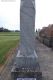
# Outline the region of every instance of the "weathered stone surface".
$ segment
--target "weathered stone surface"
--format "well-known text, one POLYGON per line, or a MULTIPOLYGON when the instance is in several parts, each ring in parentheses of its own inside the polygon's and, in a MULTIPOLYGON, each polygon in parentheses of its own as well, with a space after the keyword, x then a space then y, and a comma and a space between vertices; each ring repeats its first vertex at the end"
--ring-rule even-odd
POLYGON ((17 78, 17 80, 36 80, 36 78, 17 78))
POLYGON ((20 37, 21 35, 20 47, 20 51, 18 51, 18 53, 16 57, 16 68, 27 68, 36 69, 37 67, 38 62, 37 59, 37 55, 34 49, 35 49, 35 6, 34 8, 35 4, 34 5, 35 1, 36 0, 21 0, 21 5, 22 3, 20 11, 20 28, 21 32, 20 37))
POLYGON ((37 59, 37 55, 34 49, 35 49, 35 6, 34 8, 35 4, 34 5, 35 1, 36 0, 21 0, 21 5, 22 3, 20 11, 20 30, 21 30, 20 34, 21 32, 20 37, 21 37, 20 44, 20 51, 18 51, 18 53, 16 57, 16 67, 20 68, 18 67, 23 68, 35 68, 36 67, 37 59))
POLYGON ((23 56, 35 55, 33 54, 34 52, 34 48, 35 44, 34 46, 35 40, 35 32, 34 34, 35 30, 35 9, 33 3, 34 0, 22 0, 21 1, 22 7, 21 5, 20 16, 20 25, 21 35, 21 39, 20 50, 20 54, 23 56), (23 1, 23 5, 22 2, 22 1, 23 1))
POLYGON ((33 53, 31 54, 33 55, 25 56, 20 55, 20 51, 18 51, 18 53, 16 57, 16 68, 26 68, 31 69, 29 68, 38 70, 38 65, 37 56, 35 52, 33 53))
POLYGON ((16 80, 16 78, 20 77, 18 78, 23 77, 34 77, 38 78, 36 77, 40 74, 38 73, 40 68, 39 69, 39 64, 37 60, 37 58, 38 58, 36 53, 35 50, 35 0, 21 0, 21 4, 20 15, 20 39, 21 37, 20 44, 20 50, 19 50, 17 55, 16 58, 15 65, 16 63, 15 68, 14 70, 13 68, 12 74, 14 78, 14 80, 16 80))

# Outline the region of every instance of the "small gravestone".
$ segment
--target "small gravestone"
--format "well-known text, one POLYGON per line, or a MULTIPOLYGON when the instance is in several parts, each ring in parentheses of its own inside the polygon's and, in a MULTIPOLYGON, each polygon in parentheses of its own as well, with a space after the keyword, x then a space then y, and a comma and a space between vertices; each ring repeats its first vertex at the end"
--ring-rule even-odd
POLYGON ((16 64, 14 68, 12 70, 12 80, 28 80, 30 77, 31 79, 30 80, 35 80, 33 79, 37 80, 41 80, 41 76, 40 78, 41 74, 40 69, 38 61, 38 57, 35 50, 35 0, 21 0, 20 16, 20 35, 21 39, 20 42, 20 49, 17 54, 15 64, 16 64))

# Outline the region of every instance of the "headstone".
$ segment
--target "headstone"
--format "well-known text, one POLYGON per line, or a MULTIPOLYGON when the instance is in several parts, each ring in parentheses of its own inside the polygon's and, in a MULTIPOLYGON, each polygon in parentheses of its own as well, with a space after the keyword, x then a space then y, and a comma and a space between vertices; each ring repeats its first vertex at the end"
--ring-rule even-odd
MULTIPOLYGON (((39 75, 41 75, 39 65, 37 57, 38 59, 38 57, 35 50, 35 0, 21 0, 20 16, 20 39, 21 37, 20 42, 20 51, 19 49, 18 53, 16 57, 16 62, 15 60, 16 64, 15 69, 14 67, 12 73, 13 75, 13 80, 15 80, 19 78, 35 78, 36 79, 38 74, 39 75)), ((40 76, 37 78, 40 80, 40 77, 39 79, 40 76)))

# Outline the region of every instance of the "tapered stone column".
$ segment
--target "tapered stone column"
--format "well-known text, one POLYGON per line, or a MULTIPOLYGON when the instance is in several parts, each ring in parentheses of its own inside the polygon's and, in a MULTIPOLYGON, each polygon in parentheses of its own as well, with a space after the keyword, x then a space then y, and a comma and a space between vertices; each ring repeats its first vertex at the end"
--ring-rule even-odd
POLYGON ((35 0, 21 0, 21 4, 20 17, 20 23, 21 37, 21 43, 20 50, 20 54, 24 56, 28 56, 35 55, 33 54, 34 52, 35 46, 34 48, 35 44, 34 46, 35 42, 35 34, 34 36, 35 28, 35 8, 33 3, 35 3, 35 0))
POLYGON ((14 80, 15 80, 17 76, 17 78, 24 77, 34 77, 32 78, 36 77, 37 79, 37 73, 39 76, 39 71, 40 67, 39 69, 38 57, 35 50, 35 0, 21 0, 20 15, 20 39, 21 37, 20 42, 20 50, 19 50, 17 55, 16 58, 15 74, 15 76, 14 80))
POLYGON ((35 34, 34 36, 35 32, 35 0, 21 0, 21 4, 20 13, 20 38, 21 36, 20 45, 20 50, 18 54, 17 55, 17 61, 16 59, 17 63, 17 67, 20 68, 33 68, 34 69, 36 65, 37 59, 37 55, 35 51, 35 34))

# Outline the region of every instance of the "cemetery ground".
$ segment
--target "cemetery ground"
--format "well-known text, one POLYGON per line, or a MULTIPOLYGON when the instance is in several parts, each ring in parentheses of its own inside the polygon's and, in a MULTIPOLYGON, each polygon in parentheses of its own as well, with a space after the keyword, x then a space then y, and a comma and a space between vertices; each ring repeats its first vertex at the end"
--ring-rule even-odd
MULTIPOLYGON (((43 79, 42 80, 53 80, 53 52, 51 48, 49 48, 41 43, 38 40, 35 39, 35 49, 36 49, 37 54, 39 58, 38 59, 40 64, 40 68, 42 72, 43 79)), ((11 55, 8 55, 8 57, 7 60, 5 61, 5 64, 4 67, 2 68, 2 70, 0 70, 0 80, 11 80, 11 70, 13 66, 13 63, 14 63, 15 58, 17 54, 17 51, 18 51, 18 43, 17 43, 18 41, 16 42, 16 44, 14 45, 14 48, 10 49, 10 51, 7 53, 11 55), (16 44, 17 44, 17 45, 16 44)), ((16 38, 13 38, 13 39, 19 40, 19 37, 16 36, 16 38)), ((12 40, 12 38, 11 39, 12 40)), ((9 35, 9 34, 8 34, 9 35)), ((17 35, 17 34, 16 35, 17 35)), ((11 36, 12 37, 12 36, 11 36)), ((9 39, 9 38, 8 38, 9 39)), ((7 40, 6 40, 7 41, 7 40)), ((14 41, 13 41, 14 42, 14 41)), ((4 47, 5 48, 5 47, 4 47)))
POLYGON ((17 32, 0 32, 0 67, 3 65, 10 54, 10 52, 19 42, 19 33, 17 32))
POLYGON ((14 48, 17 44, 17 43, 19 40, 19 34, 15 32, 0 32, 0 64, 3 64, 5 62, 6 56, 8 52, 11 48, 14 48))

